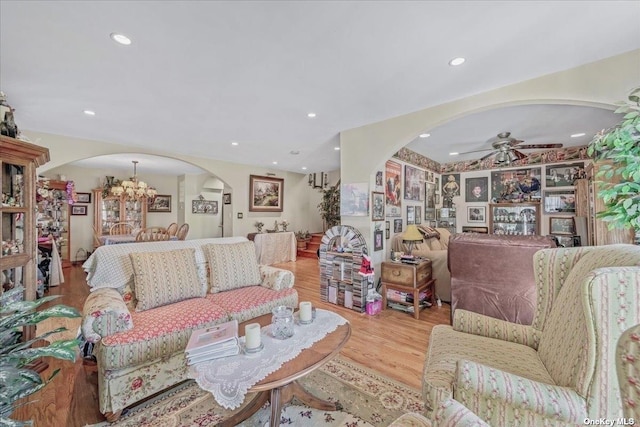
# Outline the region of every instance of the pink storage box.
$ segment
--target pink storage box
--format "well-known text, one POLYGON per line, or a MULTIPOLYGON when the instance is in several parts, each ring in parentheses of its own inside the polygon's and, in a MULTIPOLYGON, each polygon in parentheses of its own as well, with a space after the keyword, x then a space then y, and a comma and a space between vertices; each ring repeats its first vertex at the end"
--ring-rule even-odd
POLYGON ((367 301, 366 306, 366 313, 370 315, 375 315, 381 312, 382 308, 382 301, 381 299, 377 299, 372 301, 367 301))

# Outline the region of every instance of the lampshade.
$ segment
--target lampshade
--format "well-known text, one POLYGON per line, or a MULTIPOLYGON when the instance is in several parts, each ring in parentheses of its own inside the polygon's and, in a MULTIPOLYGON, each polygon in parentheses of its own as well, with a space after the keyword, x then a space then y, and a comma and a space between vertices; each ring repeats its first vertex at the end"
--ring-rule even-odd
POLYGON ((402 240, 405 241, 415 242, 416 241, 421 241, 423 240, 423 236, 420 232, 415 224, 409 224, 405 232, 402 236, 402 240))

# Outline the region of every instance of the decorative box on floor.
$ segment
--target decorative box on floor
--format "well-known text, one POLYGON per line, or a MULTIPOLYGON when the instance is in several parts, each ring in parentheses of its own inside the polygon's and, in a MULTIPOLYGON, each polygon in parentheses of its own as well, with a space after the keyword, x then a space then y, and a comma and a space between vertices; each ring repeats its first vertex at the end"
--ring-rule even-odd
POLYGON ((367 259, 368 252, 364 238, 358 230, 350 226, 338 225, 326 231, 322 239, 320 247, 320 286, 321 300, 341 305, 363 313, 366 309, 366 298, 369 288, 373 288, 373 274, 366 276, 359 273, 363 264, 363 259, 367 259))

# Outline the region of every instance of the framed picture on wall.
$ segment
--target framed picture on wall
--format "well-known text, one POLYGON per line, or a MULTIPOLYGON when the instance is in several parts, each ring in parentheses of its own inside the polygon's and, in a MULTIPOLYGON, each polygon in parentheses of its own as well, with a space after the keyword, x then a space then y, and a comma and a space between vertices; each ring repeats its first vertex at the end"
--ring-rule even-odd
POLYGON ((153 201, 147 205, 147 212, 162 212, 171 213, 171 195, 157 195, 153 201))
POLYGON ((284 179, 266 176, 250 175, 249 192, 249 212, 283 212, 284 183, 284 179))
POLYGON ((383 192, 372 192, 372 221, 383 221, 385 217, 385 201, 383 192))
POLYGON ((407 224, 414 224, 415 222, 415 213, 414 206, 407 206, 407 224))
POLYGON ((469 203, 480 202, 487 202, 488 200, 489 187, 488 182, 488 177, 476 177, 474 178, 466 178, 465 181, 466 192, 465 193, 465 202, 469 203))
POLYGON ((73 204, 71 208, 71 215, 87 215, 87 206, 85 205, 77 205, 73 204))
POLYGON ((402 232, 402 219, 394 219, 394 233, 397 233, 402 232))
POLYGON ((84 193, 78 192, 77 195, 77 203, 91 203, 91 193, 84 193))
POLYGON ((469 206, 468 209, 468 222, 473 223, 485 223, 486 217, 486 207, 482 206, 469 206))
POLYGON ((379 251, 383 249, 383 231, 381 230, 375 230, 374 233, 374 251, 379 251))
POLYGON ((562 213, 575 214, 576 205, 575 200, 575 189, 569 189, 565 190, 544 190, 544 213, 562 213))
POLYGON ((422 217, 421 206, 415 206, 414 208, 415 220, 415 224, 421 224, 422 217))

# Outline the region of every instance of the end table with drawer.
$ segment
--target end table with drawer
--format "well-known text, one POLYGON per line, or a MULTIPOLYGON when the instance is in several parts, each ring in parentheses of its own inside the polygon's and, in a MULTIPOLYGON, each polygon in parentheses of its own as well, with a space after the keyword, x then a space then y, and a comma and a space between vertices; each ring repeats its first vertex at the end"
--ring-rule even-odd
POLYGON ((383 262, 381 268, 382 291, 383 303, 383 309, 387 309, 387 290, 395 290, 413 295, 413 302, 397 302, 403 305, 409 306, 413 306, 413 313, 415 318, 419 320, 420 304, 420 293, 426 292, 428 301, 433 305, 435 302, 435 280, 432 276, 432 268, 430 259, 425 259, 416 264, 407 264, 399 262, 383 262))

